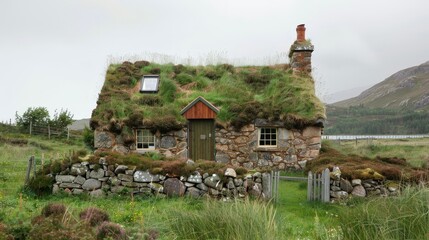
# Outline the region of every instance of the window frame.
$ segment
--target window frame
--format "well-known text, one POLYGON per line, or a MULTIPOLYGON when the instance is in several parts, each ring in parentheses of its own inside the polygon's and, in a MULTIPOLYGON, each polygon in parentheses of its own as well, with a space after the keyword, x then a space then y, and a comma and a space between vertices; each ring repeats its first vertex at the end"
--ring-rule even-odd
POLYGON ((140 129, 136 129, 136 139, 135 137, 136 143, 136 150, 144 151, 148 151, 155 150, 156 148, 156 137, 149 129, 141 128, 140 129), (150 140, 151 137, 153 137, 153 141, 151 142, 152 141, 145 141, 145 137, 144 132, 149 133, 153 136, 146 136, 146 138, 148 138, 150 140), (139 141, 139 132, 141 132, 141 141, 139 141), (144 144, 148 144, 148 148, 144 148, 144 144), (139 148, 139 144, 143 145, 141 146, 143 147, 139 148), (149 146, 152 144, 150 143, 153 143, 153 146, 149 146))
MULTIPOLYGON (((263 148, 276 148, 278 143, 278 128, 276 127, 259 127, 258 130, 258 147, 263 148), (261 145, 261 139, 262 129, 275 129, 275 133, 270 132, 269 134, 272 136, 272 134, 275 134, 275 140, 274 138, 275 143, 277 144, 273 145, 261 145)), ((273 139, 268 140, 266 139, 262 139, 263 141, 267 142, 272 142, 273 140, 273 139)), ((263 133, 266 135, 267 135, 267 133, 263 133)))
POLYGON ((144 75, 141 79, 140 93, 157 93, 159 91, 160 79, 160 75, 144 75), (144 90, 143 88, 145 79, 146 77, 146 80, 150 78, 156 78, 157 80, 156 86, 154 90, 144 90))

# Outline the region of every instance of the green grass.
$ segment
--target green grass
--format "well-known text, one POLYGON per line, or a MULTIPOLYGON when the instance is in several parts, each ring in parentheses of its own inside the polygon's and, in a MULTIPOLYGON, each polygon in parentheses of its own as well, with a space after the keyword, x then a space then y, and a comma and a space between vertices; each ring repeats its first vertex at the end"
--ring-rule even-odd
POLYGON ((429 154, 428 150, 429 140, 428 138, 423 138, 421 139, 389 139, 367 140, 358 140, 357 145, 355 140, 337 142, 339 141, 330 141, 332 146, 333 147, 343 153, 353 154, 365 156, 372 158, 377 156, 384 157, 393 157, 404 158, 413 166, 417 167, 421 167, 429 161, 429 154))

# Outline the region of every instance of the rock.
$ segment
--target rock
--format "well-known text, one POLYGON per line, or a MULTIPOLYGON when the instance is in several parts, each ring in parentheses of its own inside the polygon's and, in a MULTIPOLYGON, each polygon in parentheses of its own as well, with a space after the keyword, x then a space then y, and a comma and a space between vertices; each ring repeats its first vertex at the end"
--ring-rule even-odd
POLYGON ((278 163, 282 161, 283 161, 282 157, 278 156, 274 156, 273 161, 274 163, 278 163))
POLYGON ((302 168, 300 169, 304 169, 306 165, 307 161, 308 160, 304 160, 302 161, 298 161, 298 165, 302 168))
POLYGON ((104 177, 97 179, 102 182, 106 182, 109 178, 110 177, 104 177))
POLYGON ((234 179, 234 183, 236 187, 242 186, 243 184, 243 180, 241 179, 234 179))
POLYGON ((336 186, 332 186, 331 185, 330 190, 335 191, 341 191, 341 188, 336 186))
POLYGON ((111 177, 116 176, 114 172, 110 170, 107 170, 105 173, 105 174, 107 177, 111 177))
POLYGON ((189 176, 187 180, 187 181, 191 183, 195 183, 197 184, 202 183, 202 177, 199 172, 195 172, 194 174, 189 176))
POLYGON ((117 167, 116 168, 114 172, 116 174, 125 173, 125 172, 128 168, 128 166, 124 165, 120 165, 117 167))
POLYGON ((149 188, 153 190, 154 192, 159 193, 163 192, 164 188, 163 185, 156 183, 149 183, 149 188))
POLYGON ((366 188, 370 188, 373 186, 371 184, 367 183, 363 183, 363 186, 366 188))
POLYGON ((186 182, 184 183, 186 187, 192 187, 196 184, 192 183, 186 182))
POLYGON ((122 145, 117 145, 113 147, 112 150, 114 152, 122 153, 123 154, 127 154, 129 151, 130 150, 126 147, 122 145))
POLYGON ((166 158, 172 158, 174 156, 170 150, 166 150, 163 154, 166 158))
POLYGON ((110 177, 108 180, 108 181, 112 186, 116 186, 120 185, 121 181, 115 176, 116 177, 110 177))
POLYGON ((170 136, 165 136, 161 138, 160 145, 161 148, 166 148, 166 149, 175 147, 176 145, 176 141, 174 137, 170 136))
POLYGON ((246 162, 248 163, 243 163, 243 167, 247 169, 253 169, 253 163, 251 162, 246 162))
POLYGON ((122 181, 121 184, 122 185, 126 187, 128 187, 132 188, 137 187, 137 183, 133 182, 126 181, 122 181))
POLYGON ((297 162, 298 158, 297 159, 297 155, 293 154, 289 155, 288 154, 285 158, 286 161, 290 163, 297 162))
POLYGON ((354 187, 358 185, 361 185, 362 184, 361 179, 353 179, 352 182, 352 186, 354 187))
POLYGON ((67 195, 72 195, 72 191, 70 189, 66 188, 65 190, 64 188, 64 193, 69 194, 67 195))
POLYGON ((264 196, 266 199, 271 198, 272 195, 271 190, 272 190, 271 187, 272 187, 270 183, 271 183, 271 174, 267 173, 262 173, 262 191, 264 194, 264 196))
POLYGON ((201 191, 197 188, 193 187, 189 187, 191 188, 188 188, 185 195, 191 197, 195 198, 199 198, 201 194, 201 191))
POLYGON ((260 178, 262 177, 262 174, 259 172, 257 172, 252 175, 253 179, 260 178))
POLYGON ((98 179, 104 177, 105 173, 103 169, 101 168, 97 169, 99 170, 92 170, 90 173, 90 178, 98 179))
POLYGON ((82 186, 83 189, 88 190, 92 190, 97 189, 101 187, 101 182, 95 179, 87 179, 82 186))
POLYGON ((81 188, 81 185, 76 183, 62 183, 58 186, 61 188, 81 188))
POLYGON ((250 191, 249 190, 249 194, 255 197, 259 197, 261 196, 263 191, 262 186, 263 185, 259 183, 255 183, 252 187, 250 191))
POLYGON ((179 179, 175 178, 168 178, 164 183, 164 193, 168 196, 170 197, 175 196, 183 196, 185 192, 186 188, 185 186, 179 179))
POLYGON ((330 177, 335 180, 339 180, 341 175, 341 171, 340 171, 339 167, 335 166, 334 165, 333 170, 330 174, 330 177))
POLYGON ((182 150, 177 153, 176 156, 177 157, 180 159, 187 159, 188 157, 188 151, 186 148, 182 150))
POLYGON ((208 173, 204 173, 202 176, 204 180, 205 179, 210 176, 208 173))
POLYGON ((253 162, 257 162, 258 160, 258 154, 256 152, 252 152, 251 154, 250 152, 248 159, 249 157, 249 160, 253 162))
POLYGON ((234 189, 235 187, 234 183, 232 179, 230 179, 227 184, 227 188, 230 189, 234 189))
POLYGON ((78 184, 82 185, 86 180, 84 177, 78 175, 74 180, 73 182, 78 184))
POLYGON ((124 174, 118 174, 118 179, 122 181, 132 182, 133 180, 133 176, 124 174))
POLYGON ((104 193, 103 190, 99 189, 95 190, 90 192, 90 196, 94 198, 99 198, 104 197, 104 193))
POLYGON ((321 136, 321 128, 319 127, 306 127, 302 133, 302 136, 306 138, 319 137, 321 136))
POLYGON ((141 193, 145 195, 149 195, 152 194, 152 190, 148 187, 142 187, 144 188, 140 188, 139 191, 141 193))
POLYGON ((70 174, 76 176, 84 176, 86 174, 87 170, 88 170, 86 166, 78 163, 72 165, 70 170, 70 174))
POLYGON ((105 157, 100 157, 99 162, 99 164, 103 165, 107 165, 107 161, 105 157))
POLYGON ((196 187, 201 190, 204 191, 208 191, 208 188, 205 184, 201 183, 199 184, 197 184, 196 187))
POLYGON ((225 171, 224 176, 229 177, 231 177, 236 178, 237 176, 236 171, 232 168, 227 168, 225 171))
POLYGON ((360 197, 364 197, 366 196, 366 192, 364 187, 361 185, 357 185, 352 189, 354 190, 350 193, 354 196, 360 197))
POLYGON ((75 195, 79 195, 83 193, 84 191, 84 190, 76 188, 72 190, 72 194, 75 195))
POLYGON ((94 147, 97 148, 103 148, 108 149, 112 147, 113 145, 114 140, 114 136, 111 134, 107 132, 99 131, 95 130, 94 135, 94 147))
POLYGON ((209 188, 209 191, 208 191, 210 195, 215 196, 219 195, 221 193, 219 191, 213 188, 209 188))
POLYGON ((59 186, 57 185, 59 184, 54 184, 53 186, 52 193, 55 194, 59 192, 60 190, 59 186))
POLYGON ((396 192, 397 190, 397 188, 393 187, 388 187, 388 190, 391 192, 396 192))
POLYGON ((111 188, 111 192, 114 193, 120 193, 126 188, 123 186, 112 186, 111 188))
POLYGON ((56 182, 61 183, 72 183, 74 181, 75 177, 76 176, 68 175, 57 175, 55 178, 56 182))
POLYGON ((204 180, 204 184, 212 188, 219 189, 219 191, 222 187, 222 184, 221 184, 219 176, 217 174, 213 174, 212 176, 205 179, 204 180))
POLYGON ((189 159, 186 161, 187 166, 188 165, 192 165, 190 166, 195 165, 195 162, 193 160, 189 159))
POLYGON ((348 197, 348 193, 344 191, 339 191, 337 192, 331 191, 330 194, 331 197, 339 199, 346 199, 348 197))
POLYGON ((182 176, 181 175, 179 179, 181 180, 180 181, 184 182, 188 179, 186 177, 182 176))
POLYGON ((159 182, 160 180, 158 175, 153 175, 146 171, 139 171, 139 170, 135 172, 133 176, 135 182, 141 182, 146 183, 155 182, 159 182))
POLYGON ((134 170, 128 169, 129 170, 125 170, 125 174, 128 175, 133 175, 134 174, 134 170))
POLYGON ((230 159, 229 155, 223 152, 219 151, 217 152, 216 153, 215 160, 216 162, 225 163, 229 163, 230 159))
POLYGON ((341 190, 348 192, 346 193, 351 193, 353 190, 352 184, 347 180, 345 179, 341 179, 340 182, 340 186, 341 190))

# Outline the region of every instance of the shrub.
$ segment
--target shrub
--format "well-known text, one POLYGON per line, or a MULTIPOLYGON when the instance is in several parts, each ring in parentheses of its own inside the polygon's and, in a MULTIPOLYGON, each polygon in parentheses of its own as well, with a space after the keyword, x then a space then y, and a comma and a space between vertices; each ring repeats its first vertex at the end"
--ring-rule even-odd
POLYGON ((27 239, 32 240, 69 240, 94 239, 94 234, 91 228, 83 226, 77 222, 69 219, 65 219, 45 218, 44 220, 39 222, 33 226, 29 232, 27 239))
POLYGON ((66 207, 64 204, 58 203, 50 203, 44 207, 41 212, 44 217, 57 216, 62 216, 64 215, 66 211, 66 207))
POLYGON ((97 229, 97 239, 101 239, 100 240, 108 238, 108 239, 119 240, 124 240, 128 239, 128 236, 127 236, 125 231, 120 225, 106 221, 101 224, 97 229))
POLYGON ((38 196, 47 195, 51 193, 54 180, 53 178, 47 175, 40 174, 31 178, 28 184, 28 188, 35 194, 38 196))
POLYGON ((100 224, 105 221, 109 221, 109 217, 108 213, 100 209, 91 207, 93 208, 88 208, 83 211, 79 214, 80 219, 86 222, 91 226, 96 226, 100 224))
POLYGON ((12 240, 14 239, 13 236, 8 234, 8 230, 7 230, 6 226, 1 223, 0 224, 0 239, 8 240, 12 240))

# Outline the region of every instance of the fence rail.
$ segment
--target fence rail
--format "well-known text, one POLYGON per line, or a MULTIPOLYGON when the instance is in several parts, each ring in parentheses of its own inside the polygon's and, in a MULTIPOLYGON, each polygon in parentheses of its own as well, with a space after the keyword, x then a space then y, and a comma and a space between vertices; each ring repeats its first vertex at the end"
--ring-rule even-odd
POLYGON ((57 137, 70 139, 71 138, 79 137, 80 135, 77 131, 73 131, 68 128, 70 127, 58 127, 50 126, 49 124, 45 125, 38 125, 32 123, 32 122, 26 127, 20 127, 12 124, 6 123, 1 123, 5 126, 1 128, 0 129, 0 133, 4 132, 9 133, 20 133, 32 135, 46 136, 50 139, 52 137, 57 137))
POLYGON ((419 138, 429 138, 429 134, 415 134, 413 135, 324 135, 323 134, 322 139, 333 140, 342 140, 371 139, 400 139, 419 138))

